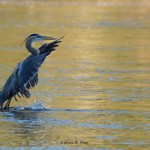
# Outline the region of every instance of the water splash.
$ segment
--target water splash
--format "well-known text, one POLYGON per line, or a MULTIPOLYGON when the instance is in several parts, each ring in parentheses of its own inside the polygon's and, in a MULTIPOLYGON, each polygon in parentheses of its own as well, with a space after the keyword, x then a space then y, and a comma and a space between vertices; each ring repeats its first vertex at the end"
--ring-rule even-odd
POLYGON ((34 111, 40 111, 38 110, 42 111, 40 110, 46 110, 46 108, 45 104, 41 99, 40 101, 34 100, 34 101, 31 105, 27 106, 18 106, 14 107, 14 110, 20 110, 18 111, 22 110, 21 111, 25 110, 34 111))

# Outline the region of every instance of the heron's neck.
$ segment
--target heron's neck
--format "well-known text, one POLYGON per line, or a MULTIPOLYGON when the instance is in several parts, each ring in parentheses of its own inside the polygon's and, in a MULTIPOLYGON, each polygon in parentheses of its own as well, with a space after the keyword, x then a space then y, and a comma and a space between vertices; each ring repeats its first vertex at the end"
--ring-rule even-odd
POLYGON ((34 55, 37 55, 38 53, 38 51, 34 48, 32 46, 32 40, 30 39, 29 38, 26 42, 26 47, 28 51, 34 55))

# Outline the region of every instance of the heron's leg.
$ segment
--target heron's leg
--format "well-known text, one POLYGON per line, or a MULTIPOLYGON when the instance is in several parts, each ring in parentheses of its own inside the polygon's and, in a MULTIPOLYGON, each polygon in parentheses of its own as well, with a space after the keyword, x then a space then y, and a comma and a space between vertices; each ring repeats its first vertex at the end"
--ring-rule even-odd
POLYGON ((4 108, 5 109, 9 109, 9 104, 10 106, 11 99, 8 99, 6 104, 4 108))
POLYGON ((7 104, 8 106, 9 99, 8 99, 3 109, 7 109, 7 104))
POLYGON ((11 102, 11 99, 9 99, 8 108, 7 106, 8 110, 11 102))
POLYGON ((2 112, 3 110, 3 101, 0 105, 1 109, 2 112))

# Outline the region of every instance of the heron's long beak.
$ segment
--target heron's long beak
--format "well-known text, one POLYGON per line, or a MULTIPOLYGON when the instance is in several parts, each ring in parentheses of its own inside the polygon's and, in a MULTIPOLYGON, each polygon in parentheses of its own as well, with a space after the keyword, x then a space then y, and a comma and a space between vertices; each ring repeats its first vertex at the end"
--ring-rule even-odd
POLYGON ((46 36, 43 36, 43 40, 57 40, 57 38, 50 37, 46 36))

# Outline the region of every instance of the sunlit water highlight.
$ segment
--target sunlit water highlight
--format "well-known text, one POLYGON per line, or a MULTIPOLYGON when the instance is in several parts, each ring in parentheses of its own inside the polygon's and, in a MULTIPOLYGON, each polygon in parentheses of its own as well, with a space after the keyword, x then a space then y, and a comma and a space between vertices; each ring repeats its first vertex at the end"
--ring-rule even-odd
POLYGON ((110 150, 146 150, 150 148, 150 133, 150 112, 149 94, 150 88, 150 49, 149 38, 150 40, 149 27, 150 21, 149 17, 150 11, 149 7, 150 3, 146 0, 128 0, 124 1, 114 0, 92 0, 68 1, 70 0, 53 1, 49 0, 43 1, 28 0, 24 1, 13 0, 0 1, 0 15, 1 19, 0 30, 0 86, 2 86, 17 63, 25 59, 29 55, 23 46, 20 46, 21 42, 31 33, 38 33, 49 36, 58 37, 65 35, 63 41, 57 49, 46 60, 39 71, 39 84, 35 88, 31 90, 31 99, 19 98, 17 103, 13 98, 10 111, 0 112, 0 149, 61 149, 65 149, 110 150))

